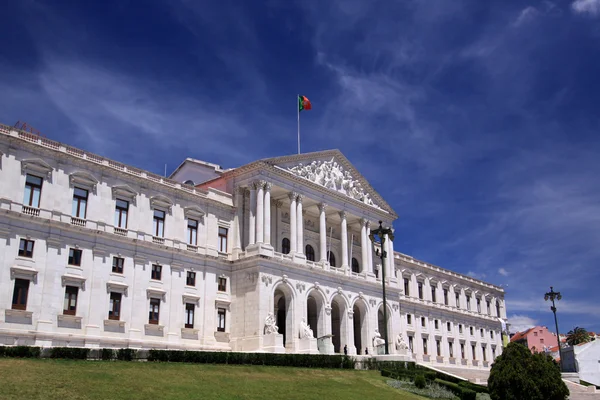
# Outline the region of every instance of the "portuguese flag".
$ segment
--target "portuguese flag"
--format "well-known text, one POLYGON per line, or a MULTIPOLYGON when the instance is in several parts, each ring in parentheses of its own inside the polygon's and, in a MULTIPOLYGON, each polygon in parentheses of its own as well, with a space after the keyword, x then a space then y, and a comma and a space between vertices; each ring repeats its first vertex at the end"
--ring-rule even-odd
POLYGON ((311 110, 312 107, 309 99, 305 96, 303 96, 299 95, 298 97, 299 111, 307 110, 311 110))

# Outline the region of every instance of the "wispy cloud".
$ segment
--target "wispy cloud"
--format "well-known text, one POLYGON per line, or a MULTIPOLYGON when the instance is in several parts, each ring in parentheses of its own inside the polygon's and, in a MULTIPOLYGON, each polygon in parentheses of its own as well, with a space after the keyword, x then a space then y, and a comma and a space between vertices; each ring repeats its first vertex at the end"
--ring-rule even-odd
POLYGON ((600 0, 575 0, 571 5, 574 12, 580 14, 586 14, 592 16, 600 16, 600 0))
POLYGON ((535 19, 539 14, 539 12, 536 8, 532 6, 529 6, 520 11, 516 19, 514 20, 513 25, 516 27, 520 26, 535 19))
POLYGON ((511 333, 521 332, 538 325, 538 320, 535 319, 526 315, 513 314, 509 316, 508 320, 509 328, 511 333))
POLYGON ((504 268, 499 268, 498 271, 499 274, 503 276, 507 276, 509 275, 508 271, 504 268))

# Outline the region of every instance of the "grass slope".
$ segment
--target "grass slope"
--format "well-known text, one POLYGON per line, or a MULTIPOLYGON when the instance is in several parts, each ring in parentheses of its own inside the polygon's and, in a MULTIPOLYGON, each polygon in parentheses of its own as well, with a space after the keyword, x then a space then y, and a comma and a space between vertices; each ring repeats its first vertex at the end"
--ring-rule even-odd
POLYGON ((123 362, 104 362, 52 360, 0 359, 0 399, 58 399, 62 400, 85 399, 237 399, 317 399, 372 400, 381 399, 416 400, 424 398, 405 392, 399 391, 388 386, 377 371, 334 370, 273 367, 182 364, 123 362))

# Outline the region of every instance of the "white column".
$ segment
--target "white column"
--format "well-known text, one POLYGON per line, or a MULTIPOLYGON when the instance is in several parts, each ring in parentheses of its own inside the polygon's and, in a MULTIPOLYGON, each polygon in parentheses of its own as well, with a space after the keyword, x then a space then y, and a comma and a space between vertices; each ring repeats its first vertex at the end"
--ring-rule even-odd
POLYGON ((389 277, 394 277, 395 271, 394 245, 393 241, 389 240, 389 237, 387 241, 388 245, 388 254, 390 273, 389 277))
POLYGON ((257 201, 256 196, 256 189, 254 185, 251 185, 250 194, 250 201, 249 224, 249 245, 252 245, 256 243, 256 205, 257 201))
POLYGON ((236 190, 236 213, 234 226, 235 230, 234 249, 241 249, 242 245, 242 229, 243 223, 242 225, 243 217, 243 198, 245 189, 239 186, 236 190))
POLYGON ((288 195, 290 199, 290 242, 290 254, 294 254, 297 249, 297 219, 296 214, 297 208, 296 201, 298 194, 294 192, 292 192, 288 195))
POLYGON ((257 181, 256 184, 257 191, 256 198, 256 243, 263 243, 264 239, 264 189, 265 181, 257 181))
POLYGON ((320 236, 320 261, 323 262, 327 261, 327 242, 326 221, 326 217, 325 213, 327 205, 324 203, 319 204, 320 218, 319 230, 320 236))
POLYGON ((297 254, 304 254, 304 250, 303 227, 303 209, 302 202, 304 195, 297 195, 297 210, 296 214, 297 218, 297 246, 296 250, 297 254))
POLYGON ((373 244, 369 238, 371 231, 370 225, 370 221, 367 221, 366 228, 366 233, 368 241, 368 273, 374 273, 373 266, 373 244))
POLYGON ((391 272, 390 274, 391 269, 390 264, 390 258, 391 256, 389 252, 389 242, 390 242, 387 234, 385 234, 384 237, 385 238, 385 242, 381 250, 386 252, 386 256, 384 260, 384 265, 382 265, 382 268, 385 268, 385 274, 387 279, 391 278, 391 272))
POLYGON ((264 236, 263 243, 268 244, 266 245, 271 245, 271 201, 270 197, 272 185, 269 181, 265 184, 264 203, 264 236))
POLYGON ((361 229, 361 248, 362 264, 362 268, 363 272, 370 272, 369 266, 369 256, 368 254, 369 250, 370 240, 367 235, 367 220, 362 217, 360 221, 361 229))
POLYGON ((348 268, 348 245, 347 224, 346 211, 342 211, 339 213, 341 220, 341 232, 342 254, 342 268, 348 268))

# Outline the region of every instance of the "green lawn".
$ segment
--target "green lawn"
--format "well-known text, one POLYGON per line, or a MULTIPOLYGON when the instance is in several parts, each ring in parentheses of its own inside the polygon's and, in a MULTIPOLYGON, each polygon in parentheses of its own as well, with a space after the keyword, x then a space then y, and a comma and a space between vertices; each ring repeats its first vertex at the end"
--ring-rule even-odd
POLYGON ((373 400, 378 399, 417 400, 424 398, 408 393, 399 391, 388 386, 377 371, 332 370, 278 367, 239 366, 162 363, 12 359, 0 359, 0 399, 58 399, 62 400, 83 399, 256 399, 264 400, 311 399, 373 400))

